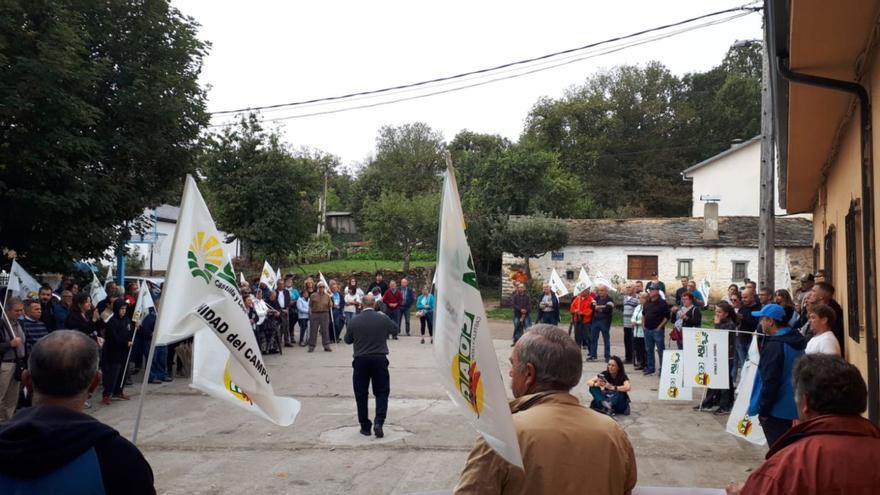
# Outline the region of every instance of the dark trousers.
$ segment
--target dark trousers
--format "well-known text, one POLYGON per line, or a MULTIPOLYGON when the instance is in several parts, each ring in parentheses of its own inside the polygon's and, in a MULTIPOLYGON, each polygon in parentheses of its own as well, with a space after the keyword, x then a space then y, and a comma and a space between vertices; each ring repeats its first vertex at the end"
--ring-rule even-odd
POLYGON ((308 330, 309 318, 298 318, 298 322, 300 330, 300 337, 299 341, 301 346, 306 346, 306 339, 308 330))
POLYGON ((105 397, 122 394, 123 390, 122 383, 122 373, 123 363, 110 363, 106 362, 102 364, 103 382, 103 396, 105 397))
POLYGON ((624 332, 625 360, 626 363, 633 363, 633 329, 630 327, 623 327, 624 332))
POLYGON ((770 447, 792 427, 792 421, 790 420, 778 418, 771 416, 769 416, 760 422, 769 446, 770 447))
POLYGON ((352 362, 353 372, 353 385, 357 408, 358 420, 362 428, 369 429, 372 425, 369 417, 368 398, 370 384, 372 383, 372 389, 376 402, 375 425, 380 426, 384 424, 386 418, 390 391, 390 378, 388 369, 389 363, 385 355, 356 356, 352 362))
POLYGON ((291 344, 291 341, 295 341, 293 334, 293 326, 291 322, 289 313, 281 313, 281 332, 284 344, 287 345, 291 344))
POLYGON ((344 323, 344 316, 342 311, 334 309, 332 312, 332 318, 330 326, 330 335, 331 341, 339 343, 340 337, 344 323))
POLYGON ((420 317, 420 332, 423 337, 425 333, 425 328, 427 325, 428 331, 430 336, 433 337, 433 317, 432 313, 428 313, 420 317))
POLYGON ((577 321, 575 324, 575 340, 577 344, 583 348, 587 348, 589 344, 589 332, 590 324, 585 322, 577 321))
POLYGON ((633 362, 635 366, 640 367, 644 367, 646 363, 646 354, 645 341, 644 337, 633 337, 633 362))
POLYGON ((401 308, 401 321, 399 326, 402 326, 407 336, 409 336, 411 332, 411 325, 410 316, 411 308, 401 308))
POLYGON ((600 320, 598 321, 594 321, 591 326, 590 357, 596 360, 598 351, 598 342, 600 333, 603 339, 604 349, 604 358, 606 362, 611 358, 610 347, 610 328, 611 320, 600 320))
POLYGON ((394 323, 394 328, 389 335, 395 337, 399 335, 400 329, 401 312, 400 309, 387 309, 385 313, 394 323))

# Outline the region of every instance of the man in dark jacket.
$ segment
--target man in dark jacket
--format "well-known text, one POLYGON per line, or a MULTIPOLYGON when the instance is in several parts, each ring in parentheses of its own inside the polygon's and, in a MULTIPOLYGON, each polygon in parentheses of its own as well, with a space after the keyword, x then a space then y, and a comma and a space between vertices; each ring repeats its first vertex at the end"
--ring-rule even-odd
POLYGON ((138 449, 112 428, 81 412, 89 393, 95 390, 101 381, 101 374, 98 370, 98 345, 81 332, 64 330, 54 332, 37 343, 30 354, 28 370, 24 371, 22 381, 34 392, 33 407, 24 410, 0 427, 0 493, 71 493, 71 487, 76 487, 75 493, 138 494, 155 494, 152 470, 138 449))
POLYGON ((743 487, 728 487, 728 494, 757 495, 822 494, 838 493, 853 494, 875 494, 880 483, 880 429, 860 415, 867 409, 867 388, 864 380, 856 367, 835 356, 816 354, 803 356, 794 367, 795 397, 801 422, 776 442, 766 456, 766 461, 750 475, 743 487))
POLYGON ((753 316, 753 313, 761 310, 761 305, 757 300, 757 296, 752 289, 748 288, 742 291, 741 300, 742 304, 737 311, 740 322, 739 330, 746 333, 737 333, 735 338, 736 360, 735 364, 737 371, 734 376, 737 376, 739 371, 747 360, 749 347, 754 333, 758 332, 760 328, 759 319, 753 316))
POLYGON ((785 321, 785 310, 778 304, 767 304, 760 310, 751 314, 760 319, 760 323, 766 335, 761 346, 759 364, 748 412, 750 416, 758 416, 768 442, 769 447, 791 428, 793 420, 798 418, 794 397, 792 374, 795 362, 805 353, 806 341, 800 333, 791 329, 785 321))
POLYGON ((383 426, 387 413, 390 384, 387 339, 388 334, 396 329, 396 324, 384 314, 375 311, 374 307, 375 301, 373 295, 368 293, 362 298, 363 311, 350 321, 345 336, 345 343, 354 345, 353 376, 353 385, 361 434, 371 436, 370 428, 373 426, 376 437, 380 438, 384 437, 383 426), (375 420, 372 424, 369 418, 368 403, 369 387, 371 383, 376 402, 376 411, 375 420))
POLYGON ((39 319, 44 323, 49 332, 56 330, 55 307, 55 301, 51 287, 47 284, 43 284, 38 293, 38 298, 41 309, 41 315, 39 319))
POLYGON ((415 292, 409 286, 408 279, 404 278, 400 280, 400 289, 402 301, 400 306, 401 320, 401 324, 404 328, 406 335, 410 337, 410 315, 412 306, 415 304, 416 296, 415 292))

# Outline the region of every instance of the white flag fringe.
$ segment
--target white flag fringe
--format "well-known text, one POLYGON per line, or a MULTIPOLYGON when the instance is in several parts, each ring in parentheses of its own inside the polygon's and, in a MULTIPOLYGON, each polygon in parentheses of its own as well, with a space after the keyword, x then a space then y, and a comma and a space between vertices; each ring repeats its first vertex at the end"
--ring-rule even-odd
POLYGON ((580 271, 578 279, 573 291, 574 295, 578 295, 585 290, 593 286, 593 282, 588 275, 585 269, 582 267, 580 271))
POLYGON ((194 378, 192 386, 214 397, 246 408, 283 426, 292 424, 301 406, 295 399, 276 396, 271 385, 271 376, 260 352, 258 344, 249 322, 242 297, 237 287, 232 265, 225 254, 221 238, 208 209, 192 178, 188 175, 174 238, 163 296, 163 303, 154 334, 154 344, 168 344, 195 335, 194 354, 194 368, 199 370, 199 379, 194 378), (225 353, 217 351, 218 343, 225 349, 225 353), (222 374, 215 373, 217 367, 223 367, 222 374))
POLYGON ((734 436, 758 445, 766 445, 766 438, 757 417, 748 415, 748 410, 757 372, 760 357, 757 347, 757 339, 753 337, 748 356, 748 361, 744 364, 740 374, 741 378, 736 391, 736 398, 727 422, 726 431, 734 436))
POLYGON ((437 276, 437 300, 434 353, 442 383, 451 399, 476 430, 481 433, 486 443, 506 461, 522 469, 523 465, 517 437, 496 354, 491 338, 485 311, 477 285, 475 269, 464 230, 465 225, 454 173, 447 157, 448 166, 444 182, 440 224, 437 276))
POLYGON ((551 288, 558 298, 562 297, 569 294, 569 291, 558 273, 554 267, 551 275, 549 283, 551 288))

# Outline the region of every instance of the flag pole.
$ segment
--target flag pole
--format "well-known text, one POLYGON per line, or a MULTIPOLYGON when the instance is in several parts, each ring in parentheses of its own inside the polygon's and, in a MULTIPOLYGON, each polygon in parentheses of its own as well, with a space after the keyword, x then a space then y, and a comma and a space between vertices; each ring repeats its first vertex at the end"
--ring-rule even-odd
POLYGON ((138 324, 135 328, 132 335, 132 344, 133 345, 129 346, 127 357, 124 365, 121 379, 119 383, 120 389, 124 387, 125 379, 127 378, 128 368, 131 356, 134 346, 134 342, 140 325, 138 324))
MULTIPOLYGON (((147 391, 147 386, 149 377, 149 373, 145 372, 142 383, 134 427, 131 442, 136 445, 140 423, 142 416, 144 401, 147 391)), ((156 340, 158 336, 158 332, 154 330, 151 340, 147 361, 145 364, 145 370, 151 369, 152 364, 154 357, 156 340)), ((187 203, 187 193, 189 189, 186 184, 187 180, 185 178, 184 193, 181 202, 181 206, 187 203)), ((175 246, 178 238, 180 222, 178 223, 173 236, 171 246, 175 246)), ((172 248, 169 257, 168 267, 174 266, 173 262, 176 250, 172 248)), ((161 328, 160 323, 163 313, 157 311, 157 316, 156 329, 161 328)))

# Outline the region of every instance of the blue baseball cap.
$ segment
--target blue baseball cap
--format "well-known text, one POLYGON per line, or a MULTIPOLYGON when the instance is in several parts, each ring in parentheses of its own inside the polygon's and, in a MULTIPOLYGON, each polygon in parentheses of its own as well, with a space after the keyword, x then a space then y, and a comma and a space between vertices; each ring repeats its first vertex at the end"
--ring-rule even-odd
POLYGON ((780 305, 776 304, 767 304, 759 311, 754 311, 750 314, 755 317, 768 317, 774 320, 779 321, 785 321, 785 311, 780 305))

